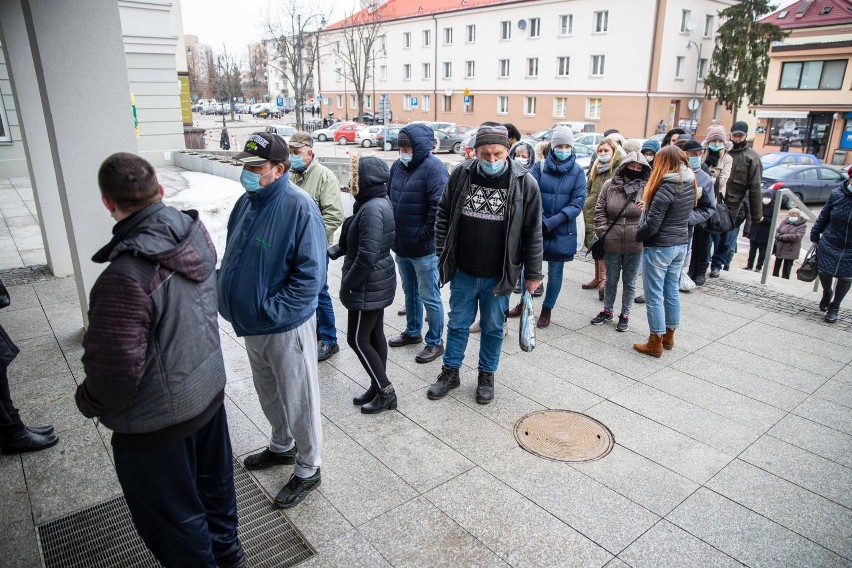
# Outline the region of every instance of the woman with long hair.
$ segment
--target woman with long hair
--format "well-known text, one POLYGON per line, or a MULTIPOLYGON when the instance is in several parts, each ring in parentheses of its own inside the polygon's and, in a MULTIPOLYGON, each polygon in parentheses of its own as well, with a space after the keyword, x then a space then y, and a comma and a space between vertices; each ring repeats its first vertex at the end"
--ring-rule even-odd
POLYGON ((672 349, 674 345, 674 334, 680 322, 679 280, 689 241, 688 217, 698 201, 699 193, 694 174, 689 165, 686 154, 677 146, 666 146, 656 156, 653 170, 644 191, 641 207, 644 211, 635 239, 643 243, 644 287, 647 314, 650 330, 648 343, 634 344, 634 350, 659 358, 665 349, 672 349))

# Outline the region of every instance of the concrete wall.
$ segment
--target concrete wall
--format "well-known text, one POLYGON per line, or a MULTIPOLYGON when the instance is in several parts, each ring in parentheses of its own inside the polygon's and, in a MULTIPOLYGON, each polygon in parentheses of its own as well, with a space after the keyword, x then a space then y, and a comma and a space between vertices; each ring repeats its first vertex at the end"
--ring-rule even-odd
POLYGON ((14 99, 6 61, 3 52, 0 50, 0 94, 5 111, 5 118, 8 123, 4 126, 9 129, 12 138, 11 142, 0 141, 0 177, 20 177, 29 175, 26 160, 17 110, 14 99))

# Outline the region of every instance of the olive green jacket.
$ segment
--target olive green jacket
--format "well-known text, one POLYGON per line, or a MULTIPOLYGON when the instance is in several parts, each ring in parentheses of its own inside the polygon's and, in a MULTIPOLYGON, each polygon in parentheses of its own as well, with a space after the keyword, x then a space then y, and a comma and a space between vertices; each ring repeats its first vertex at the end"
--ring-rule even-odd
POLYGON ((291 170, 290 177, 292 182, 311 196, 318 206, 322 215, 325 227, 328 246, 333 245, 333 236, 338 227, 343 223, 344 215, 338 179, 331 170, 321 164, 314 158, 310 165, 304 172, 300 173, 291 170))

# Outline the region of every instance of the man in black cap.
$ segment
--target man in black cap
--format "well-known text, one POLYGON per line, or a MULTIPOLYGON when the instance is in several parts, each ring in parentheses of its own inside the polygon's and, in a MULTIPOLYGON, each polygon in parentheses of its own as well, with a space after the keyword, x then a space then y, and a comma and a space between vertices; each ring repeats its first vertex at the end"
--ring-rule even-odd
POLYGON ((282 137, 262 131, 251 135, 237 158, 245 165, 240 180, 247 193, 238 199, 229 218, 226 246, 218 277, 219 312, 233 327, 237 335, 244 338, 255 386, 263 410, 273 429, 268 448, 244 459, 246 469, 258 470, 278 465, 295 464, 293 474, 274 500, 276 507, 287 508, 295 506, 320 484, 320 455, 322 439, 317 368, 316 313, 319 293, 326 281, 327 251, 325 227, 318 207, 308 194, 293 184, 288 177, 291 164, 287 145, 282 137))
MULTIPOLYGON (((761 223, 763 210, 761 191, 762 166, 759 155, 752 149, 748 147, 746 139, 748 131, 748 125, 742 121, 738 121, 733 124, 731 131, 731 141, 733 145, 728 153, 732 158, 732 169, 725 188, 718 188, 732 214, 736 218, 746 196, 749 196, 750 213, 753 223, 761 223)), ((735 250, 737 236, 740 228, 736 226, 730 231, 719 236, 719 244, 714 251, 711 263, 710 278, 719 278, 720 270, 729 263, 731 257, 730 252, 735 250)))

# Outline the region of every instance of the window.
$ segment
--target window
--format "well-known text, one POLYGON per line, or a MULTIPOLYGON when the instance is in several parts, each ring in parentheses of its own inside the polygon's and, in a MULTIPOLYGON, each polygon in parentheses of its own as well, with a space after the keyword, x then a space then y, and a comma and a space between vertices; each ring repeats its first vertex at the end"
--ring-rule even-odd
POLYGON ((335 69, 335 78, 336 82, 341 82, 343 78, 342 69, 338 67, 338 68, 335 69))
POLYGON ((424 111, 428 111, 430 110, 431 100, 431 96, 426 94, 425 94, 421 96, 422 102, 422 110, 424 111))
POLYGON ((469 102, 465 104, 464 105, 464 112, 469 113, 470 113, 474 112, 474 108, 475 98, 473 95, 469 95, 468 98, 469 102))
POLYGON ((567 98, 563 97, 558 97, 553 99, 553 116, 556 118, 563 118, 567 117, 567 98))
POLYGON ((713 120, 716 121, 720 121, 721 117, 722 109, 723 108, 721 104, 721 103, 716 102, 714 106, 713 120))
POLYGON ((424 63, 422 66, 422 78, 425 79, 430 79, 431 77, 431 64, 429 63, 424 63))
POLYGON ((602 76, 604 73, 605 59, 605 55, 593 55, 591 58, 591 76, 602 76))
POLYGON ((443 45, 453 45, 453 28, 443 28, 443 45))
POLYGON ((340 53, 340 41, 335 41, 334 46, 334 52, 336 53, 340 53))
POLYGON ((683 69, 685 61, 685 56, 676 56, 676 60, 675 79, 683 79, 683 69))
POLYGON ((790 118, 775 118, 770 120, 768 131, 769 136, 769 140, 768 144, 780 146, 783 139, 789 139, 792 146, 802 146, 807 132, 807 126, 808 118, 802 118, 796 119, 790 118))
POLYGON ((586 108, 585 119, 601 119, 601 113, 602 99, 598 98, 586 98, 586 108))
POLYGON ((511 40, 511 21, 501 21, 501 40, 511 40))
POLYGON ((371 94, 366 94, 365 97, 365 108, 370 109, 372 108, 372 98, 371 94))
POLYGON ((356 95, 349 95, 349 103, 350 109, 356 109, 357 107, 356 95))
POLYGON ((497 114, 508 114, 508 96, 497 96, 497 114))
POLYGON ((466 25, 466 41, 469 43, 474 43, 476 40, 476 25, 466 25))
POLYGON ((537 77, 539 73, 538 72, 538 62, 539 62, 538 58, 527 58, 527 77, 537 77))
POLYGON ((540 37, 540 18, 529 18, 529 38, 536 38, 540 37))
POLYGON ((705 16, 705 21, 704 32, 703 37, 707 38, 711 38, 713 36, 714 28, 714 16, 709 14, 705 16))
POLYGON ((843 181, 844 177, 838 172, 827 168, 820 168, 819 171, 821 179, 827 181, 839 183, 843 181))
POLYGON ((702 58, 699 60, 698 75, 698 79, 702 81, 705 77, 707 69, 708 59, 706 58, 702 58))
POLYGON ((450 79, 452 76, 452 63, 450 62, 443 62, 442 65, 442 72, 443 70, 442 77, 444 79, 450 79))
POLYGON ((568 14, 559 16, 559 35, 564 36, 573 34, 573 14, 568 14))
POLYGON ((442 111, 445 112, 451 112, 452 110, 452 96, 443 95, 442 100, 442 111))
POLYGON ((569 76, 570 66, 570 57, 565 56, 557 58, 557 77, 565 77, 569 76))
POLYGON ((524 97, 524 115, 536 115, 536 97, 524 97))
POLYGON ((691 18, 691 11, 684 9, 682 12, 681 26, 680 29, 681 33, 689 33, 691 29, 689 29, 691 18))
POLYGON ((608 11, 597 11, 593 13, 594 29, 593 27, 595 33, 604 33, 608 31, 608 11))
POLYGON ((422 35, 422 46, 425 47, 430 47, 431 45, 431 30, 426 29, 428 30, 423 30, 422 35))
POLYGON ((410 48, 411 46, 411 33, 409 32, 404 32, 403 35, 403 48, 410 48))
POLYGON ((386 48, 387 40, 385 33, 379 37, 379 51, 384 52, 386 52, 386 48))
POLYGON ((404 94, 403 97, 403 110, 411 110, 411 95, 409 94, 404 94))
POLYGON ((343 107, 343 96, 341 95, 337 95, 337 107, 338 109, 342 109, 343 107))
POLYGON ((834 60, 832 61, 819 61, 791 62, 783 63, 779 89, 786 90, 837 90, 842 88, 847 62, 843 60, 834 60))
POLYGON ((508 78, 510 74, 510 59, 500 59, 499 62, 499 77, 504 78, 508 78))
POLYGON ((403 67, 403 79, 406 80, 410 80, 411 78, 411 65, 409 64, 404 64, 403 67))
POLYGON ((387 76, 387 66, 382 64, 379 68, 379 79, 382 81, 386 81, 388 77, 387 76))
POLYGON ((793 176, 791 176, 792 179, 800 181, 816 181, 818 178, 818 170, 815 168, 810 168, 802 170, 793 176))
POLYGON ((475 78, 475 60, 470 60, 465 62, 465 78, 475 78))

